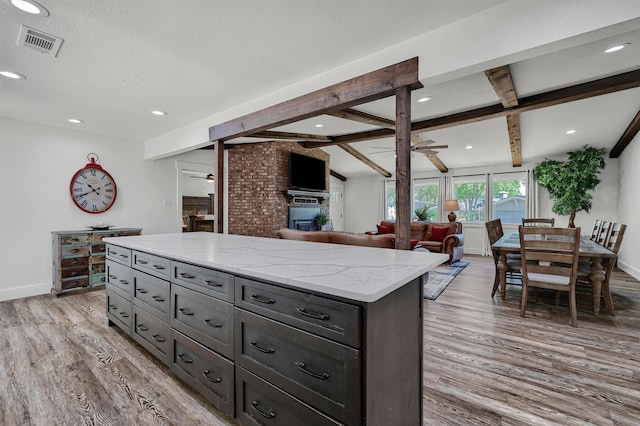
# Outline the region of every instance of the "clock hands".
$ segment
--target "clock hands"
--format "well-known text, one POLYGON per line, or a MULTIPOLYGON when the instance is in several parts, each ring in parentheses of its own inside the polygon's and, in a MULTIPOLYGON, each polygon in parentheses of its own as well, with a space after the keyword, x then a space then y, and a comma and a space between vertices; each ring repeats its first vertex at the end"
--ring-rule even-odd
MULTIPOLYGON (((101 188, 97 188, 99 189, 97 190, 90 185, 92 184, 87 183, 87 185, 90 189, 91 187, 92 192, 96 192, 97 195, 101 195, 100 194, 98 190, 101 188)), ((85 193, 84 195, 86 195, 85 193)))

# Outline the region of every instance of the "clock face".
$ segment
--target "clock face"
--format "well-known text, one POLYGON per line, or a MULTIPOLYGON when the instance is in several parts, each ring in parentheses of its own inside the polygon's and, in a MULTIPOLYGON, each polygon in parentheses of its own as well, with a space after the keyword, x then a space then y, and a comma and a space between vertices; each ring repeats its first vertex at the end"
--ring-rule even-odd
POLYGON ((115 201, 117 193, 116 183, 110 174, 98 166, 99 167, 86 167, 76 172, 71 181, 70 188, 72 199, 79 208, 89 213, 100 213, 109 209, 115 201))

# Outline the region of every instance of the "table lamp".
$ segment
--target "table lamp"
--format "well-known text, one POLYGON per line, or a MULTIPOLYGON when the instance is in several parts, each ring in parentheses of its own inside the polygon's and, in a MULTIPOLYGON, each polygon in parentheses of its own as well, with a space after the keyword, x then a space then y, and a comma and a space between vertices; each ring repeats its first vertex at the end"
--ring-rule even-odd
POLYGON ((445 212, 447 210, 451 212, 448 214, 448 218, 450 222, 455 222, 456 220, 456 214, 452 212, 454 211, 458 211, 460 210, 458 200, 446 200, 445 203, 444 208, 445 212))

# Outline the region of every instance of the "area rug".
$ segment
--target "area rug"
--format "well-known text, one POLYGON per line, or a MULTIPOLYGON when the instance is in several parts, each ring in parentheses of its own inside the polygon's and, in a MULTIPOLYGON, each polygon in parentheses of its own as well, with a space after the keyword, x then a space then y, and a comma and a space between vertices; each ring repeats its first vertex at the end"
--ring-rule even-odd
POLYGON ((430 300, 436 300, 437 298, 446 288, 452 281, 465 267, 469 265, 469 262, 459 261, 450 264, 439 266, 430 271, 428 281, 424 287, 424 298, 430 300))

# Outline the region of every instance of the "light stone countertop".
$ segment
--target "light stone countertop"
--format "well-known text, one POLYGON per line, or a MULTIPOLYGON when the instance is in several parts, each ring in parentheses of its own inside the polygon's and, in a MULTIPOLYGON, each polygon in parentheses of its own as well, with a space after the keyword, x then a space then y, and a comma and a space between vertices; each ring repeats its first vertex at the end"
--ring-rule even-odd
POLYGON ((104 238, 107 243, 227 272, 270 281, 302 289, 364 302, 374 302, 449 259, 447 254, 320 243, 203 232, 149 235, 104 238))

